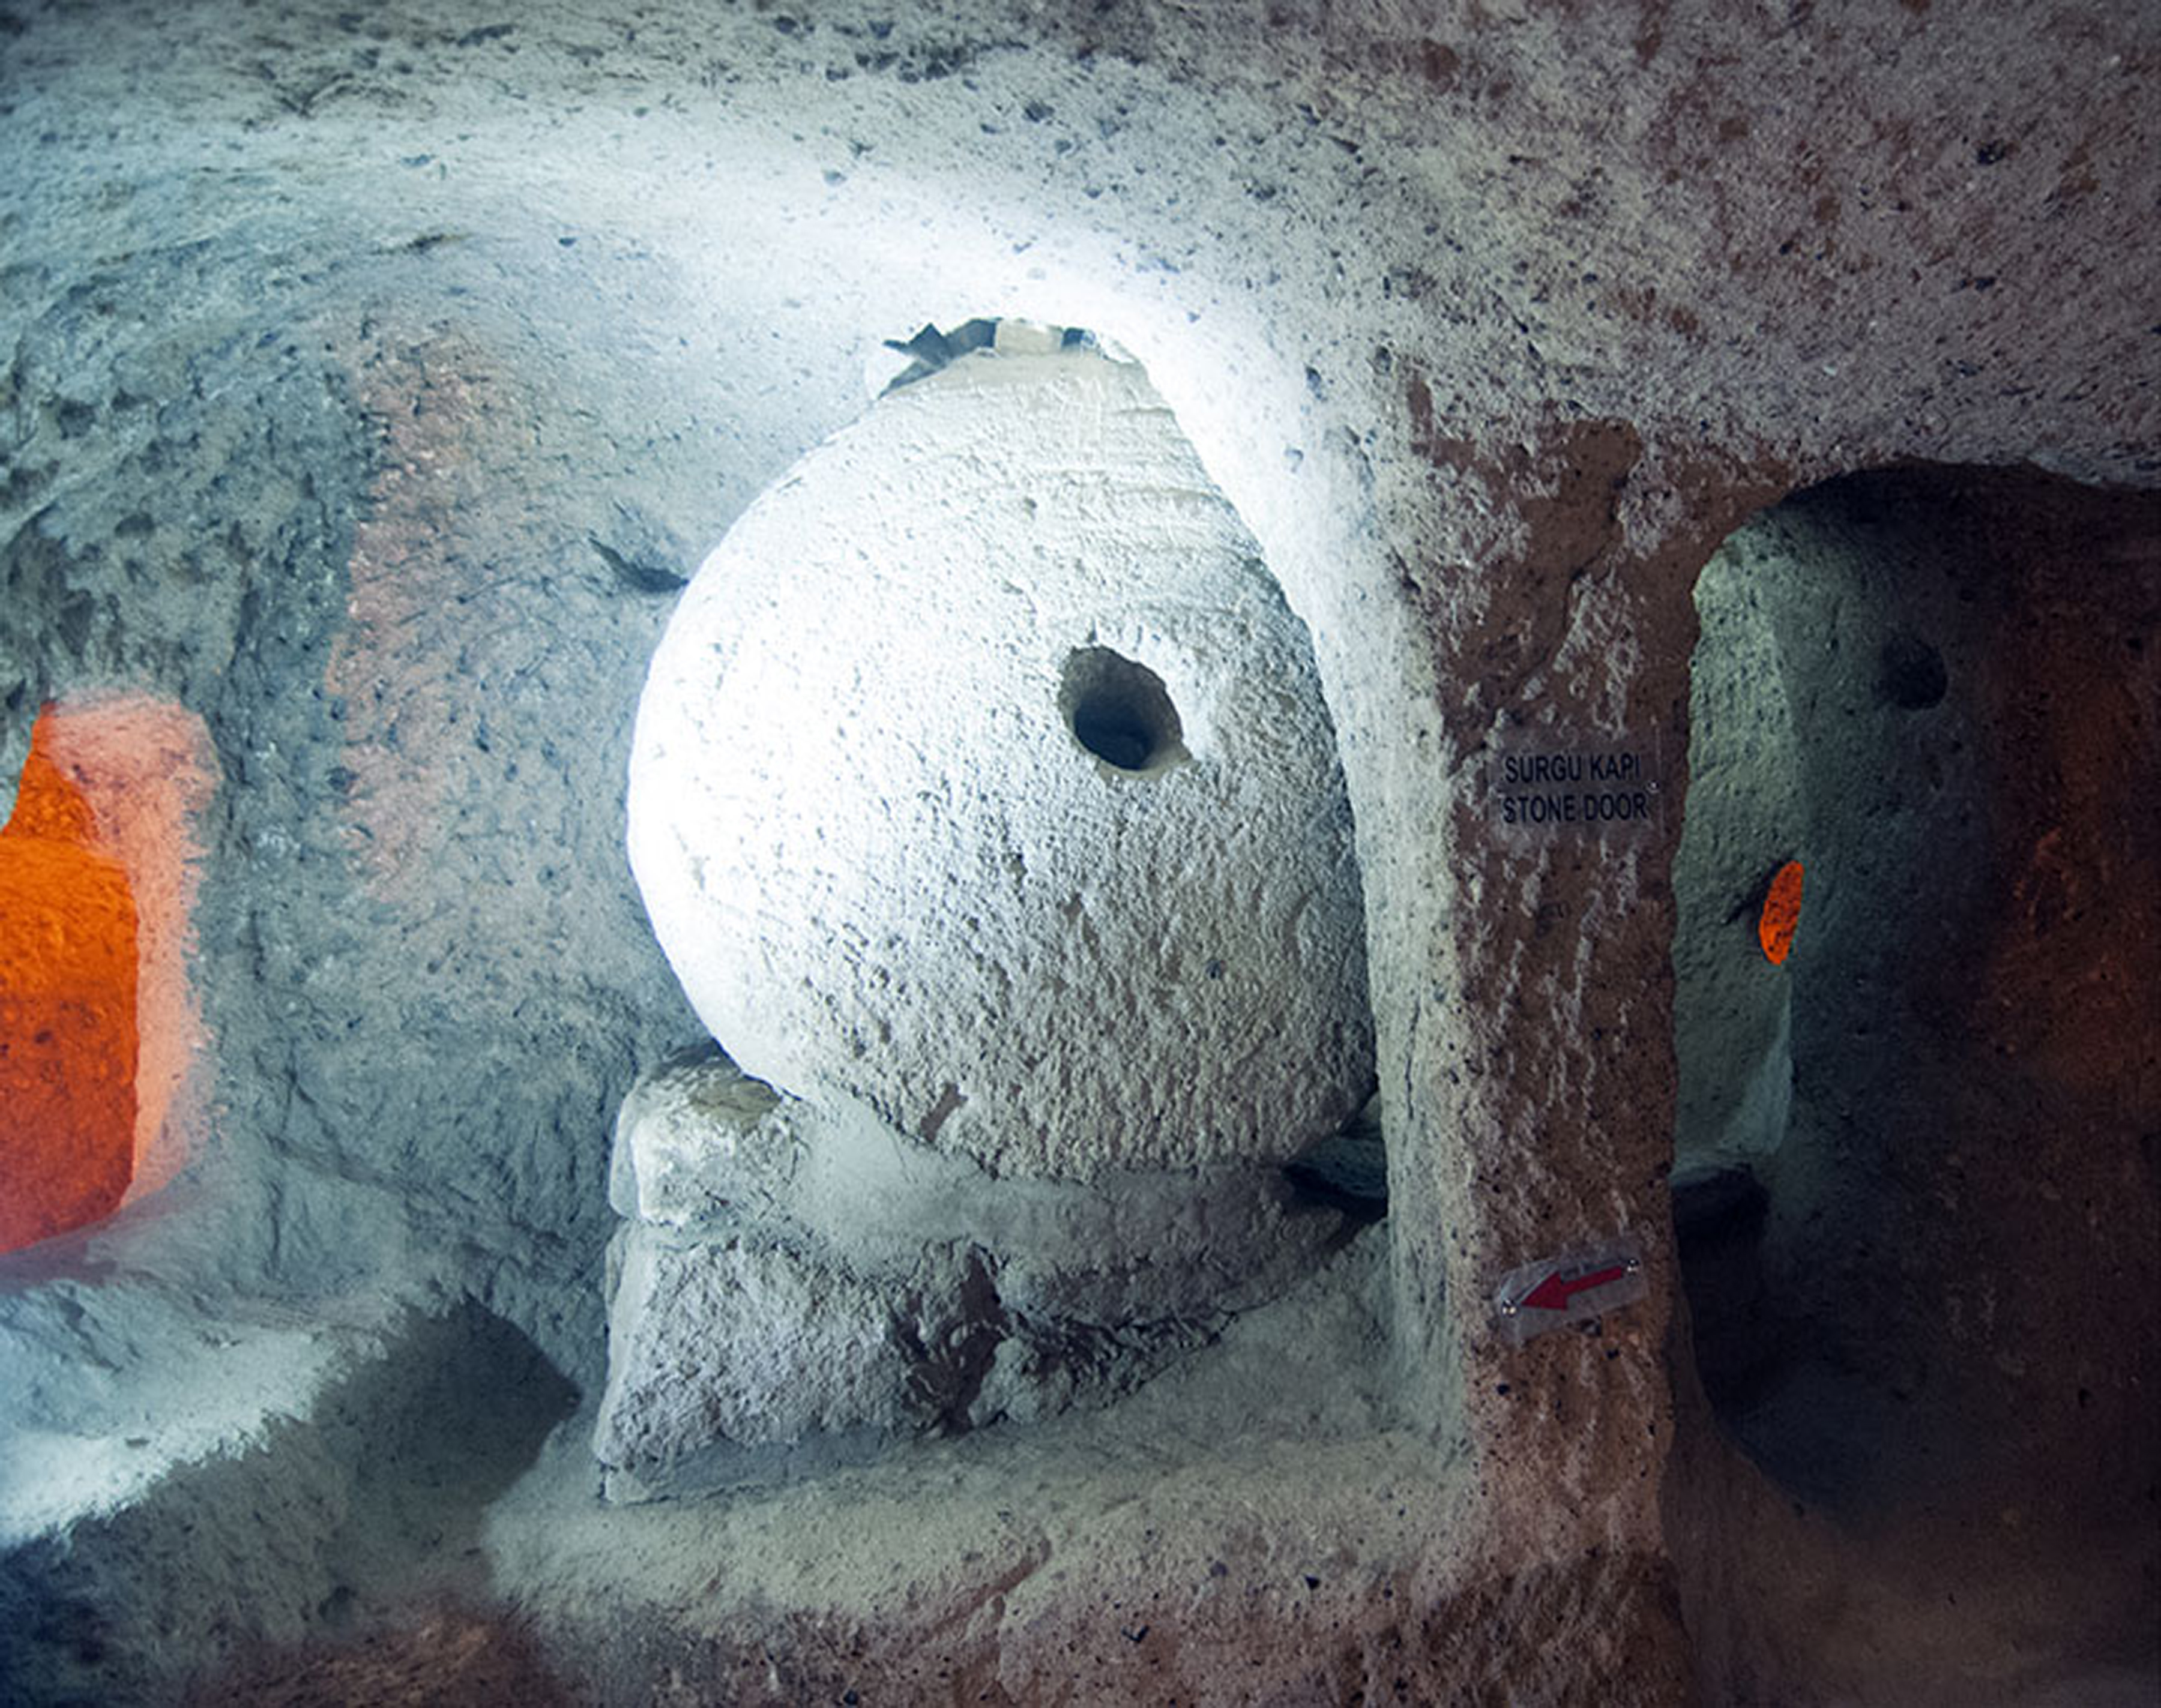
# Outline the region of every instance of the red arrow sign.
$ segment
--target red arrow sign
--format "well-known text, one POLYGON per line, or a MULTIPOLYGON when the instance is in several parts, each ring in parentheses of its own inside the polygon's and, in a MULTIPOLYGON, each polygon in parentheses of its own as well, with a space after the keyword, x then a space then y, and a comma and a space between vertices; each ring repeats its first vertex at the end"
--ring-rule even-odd
POLYGON ((1520 1301, 1521 1307, 1558 1311, 1565 1309, 1575 1294, 1589 1291, 1622 1278, 1628 1272, 1625 1265, 1617 1265, 1565 1280, 1559 1271, 1549 1274, 1520 1301))

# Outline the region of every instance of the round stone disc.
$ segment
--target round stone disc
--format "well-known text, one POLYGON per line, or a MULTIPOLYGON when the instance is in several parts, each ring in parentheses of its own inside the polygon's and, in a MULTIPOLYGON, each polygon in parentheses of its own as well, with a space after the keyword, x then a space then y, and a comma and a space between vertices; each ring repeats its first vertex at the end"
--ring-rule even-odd
POLYGON ((1347 801, 1306 632, 1139 367, 1086 350, 975 356, 895 393, 810 455, 746 513, 690 585, 652 663, 636 729, 629 790, 629 852, 655 931, 705 1024, 744 1070, 813 1103, 853 1098, 912 1137, 1003 1172, 1083 1179, 1107 1169, 1284 1157, 1355 1112, 1370 1087, 1372 1054, 1360 890, 1347 801))

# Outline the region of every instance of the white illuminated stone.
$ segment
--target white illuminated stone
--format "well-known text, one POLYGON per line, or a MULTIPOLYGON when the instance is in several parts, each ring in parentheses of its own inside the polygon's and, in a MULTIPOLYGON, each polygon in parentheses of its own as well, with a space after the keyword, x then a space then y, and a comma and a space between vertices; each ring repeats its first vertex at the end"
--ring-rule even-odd
POLYGON ((1286 1157, 1356 1111, 1370 1086, 1372 1058, 1359 884, 1345 791, 1305 632, 1140 367, 1084 348, 972 354, 896 393, 807 457, 747 512, 689 587, 650 667, 630 765, 629 851, 656 932, 702 1020, 746 1071, 814 1103, 855 1098, 903 1132, 1001 1172, 1089 1178, 1106 1169, 1286 1157))

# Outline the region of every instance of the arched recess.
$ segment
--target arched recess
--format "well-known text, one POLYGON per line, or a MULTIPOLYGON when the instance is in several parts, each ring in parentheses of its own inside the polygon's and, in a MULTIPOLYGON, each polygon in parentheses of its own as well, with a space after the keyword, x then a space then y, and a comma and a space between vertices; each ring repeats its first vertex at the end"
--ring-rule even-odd
POLYGON ((1924 1619, 1943 1632, 1943 1679, 1905 1700, 1972 1700, 2036 1655, 2148 1643, 2138 1601, 2155 1566, 2152 1502, 2161 1477, 2161 1211, 2154 1134, 2161 1129, 2161 996, 2151 948, 2161 924, 2161 499, 2082 488, 2031 472, 1922 468, 1852 475, 1788 498, 1731 535, 1700 576, 1686 820, 1676 861, 1676 1221, 1700 1375, 1724 1433, 1765 1478, 1770 1497, 1725 1502, 1734 1624, 1759 1617, 1764 1642, 1790 1637, 1789 1664, 1831 1668, 1868 1645, 1800 1629, 1824 1612, 1778 1600, 1815 1568, 1845 1582, 1843 1626, 1924 1619), (1773 961, 1759 930, 1773 876, 1792 862, 1805 871, 1789 956, 1773 961))
POLYGON ((169 1181, 185 1159, 197 1127, 190 1080, 202 1039, 185 966, 195 853, 192 823, 209 790, 206 739, 198 719, 170 703, 134 695, 47 705, 39 716, 10 820, 0 834, 0 1251, 14 1250, 91 1224, 169 1181))
POLYGON ((611 1379, 595 1441, 614 1491, 642 1496, 729 1481, 931 1430, 950 1433, 1114 1399, 1325 1261, 1375 1210, 1378 1162, 1347 1182, 1340 1153, 1379 1148, 1355 1119, 1374 1089, 1363 915, 1349 804, 1306 629, 1138 364, 1076 331, 982 320, 908 341, 915 357, 867 417, 819 445, 744 513, 689 586, 652 660, 631 758, 627 846, 655 934, 725 1060, 670 1064, 634 1091, 619 1126, 612 1199, 626 1216, 611 1304, 611 1379))

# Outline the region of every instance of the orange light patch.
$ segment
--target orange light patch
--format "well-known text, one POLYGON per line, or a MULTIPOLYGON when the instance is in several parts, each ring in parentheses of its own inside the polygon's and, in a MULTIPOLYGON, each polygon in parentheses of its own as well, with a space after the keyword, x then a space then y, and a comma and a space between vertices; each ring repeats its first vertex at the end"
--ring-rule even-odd
POLYGON ((133 1176, 136 1151, 138 1038, 138 920, 133 894, 124 867, 101 850, 95 814, 82 790, 55 761, 53 709, 47 708, 36 724, 13 814, 0 835, 0 1251, 12 1250, 100 1219, 118 1206, 133 1176))
POLYGON ((1799 861, 1788 861, 1772 877, 1758 920, 1757 936, 1764 956, 1774 965, 1783 964, 1790 952, 1800 912, 1804 883, 1804 867, 1799 861))

